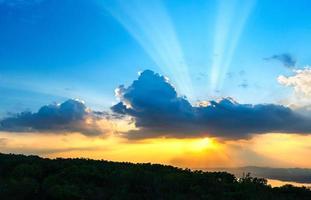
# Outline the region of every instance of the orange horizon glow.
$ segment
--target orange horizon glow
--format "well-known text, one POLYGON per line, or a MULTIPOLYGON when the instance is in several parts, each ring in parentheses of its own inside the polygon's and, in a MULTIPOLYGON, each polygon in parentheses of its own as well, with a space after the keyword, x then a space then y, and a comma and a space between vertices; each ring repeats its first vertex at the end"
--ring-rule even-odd
POLYGON ((0 132, 0 138, 5 139, 5 143, 0 145, 0 151, 4 153, 12 153, 35 154, 43 157, 54 158, 60 157, 67 158, 75 158, 79 157, 95 159, 101 159, 115 161, 141 163, 157 163, 171 165, 186 168, 205 168, 228 167, 236 167, 250 165, 280 167, 311 167, 311 161, 305 159, 311 152, 309 145, 311 141, 311 136, 307 136, 283 134, 265 134, 256 136, 248 140, 226 141, 221 141, 214 138, 203 137, 203 138, 180 139, 172 138, 157 138, 134 141, 121 138, 117 136, 99 137, 88 137, 78 133, 59 135, 54 134, 24 133, 12 133, 0 132))

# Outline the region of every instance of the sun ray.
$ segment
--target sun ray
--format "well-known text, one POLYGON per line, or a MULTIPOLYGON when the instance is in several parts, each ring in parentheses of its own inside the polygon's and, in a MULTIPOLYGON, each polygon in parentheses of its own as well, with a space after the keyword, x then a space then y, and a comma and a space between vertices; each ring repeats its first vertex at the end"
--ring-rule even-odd
POLYGON ((174 26, 169 15, 168 14, 164 5, 159 1, 152 0, 147 2, 149 3, 144 5, 141 1, 131 0, 125 4, 120 1, 116 1, 110 2, 106 1, 104 5, 105 9, 109 11, 113 17, 117 19, 125 28, 137 41, 158 66, 162 71, 162 73, 169 76, 175 85, 177 90, 191 98, 193 97, 192 81, 189 75, 187 63, 184 57, 183 51, 175 31, 174 26))
POLYGON ((225 78, 226 73, 227 73, 233 58, 235 50, 242 32, 244 28, 246 22, 255 4, 255 0, 247 1, 234 0, 229 3, 226 1, 220 1, 218 8, 217 20, 215 22, 214 44, 213 51, 213 60, 210 71, 210 85, 209 89, 211 93, 221 89, 225 78))

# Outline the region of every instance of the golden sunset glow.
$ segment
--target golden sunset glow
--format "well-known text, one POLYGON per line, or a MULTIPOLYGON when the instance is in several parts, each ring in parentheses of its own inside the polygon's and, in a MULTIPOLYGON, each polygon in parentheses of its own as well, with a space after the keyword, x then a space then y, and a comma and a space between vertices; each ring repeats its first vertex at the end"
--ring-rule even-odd
POLYGON ((202 138, 204 139, 199 139, 199 141, 194 141, 192 144, 192 148, 194 151, 198 151, 199 152, 205 150, 209 148, 215 148, 216 145, 214 143, 211 139, 207 138, 202 138))
POLYGON ((54 158, 57 157, 80 157, 118 161, 139 162, 147 162, 167 164, 171 164, 182 167, 199 168, 224 167, 232 167, 250 165, 254 165, 265 166, 266 163, 270 163, 276 167, 284 166, 291 167, 295 166, 306 167, 311 165, 311 161, 307 158, 311 152, 310 146, 311 140, 311 136, 290 135, 280 134, 265 134, 249 140, 227 141, 218 141, 212 138, 179 139, 167 138, 148 139, 136 141, 129 141, 126 139, 115 136, 101 137, 88 137, 77 133, 75 134, 58 135, 54 134, 34 134, 9 133, 1 132, 0 137, 4 141, 1 147, 3 152, 12 153, 16 153, 37 154, 46 157, 54 158))

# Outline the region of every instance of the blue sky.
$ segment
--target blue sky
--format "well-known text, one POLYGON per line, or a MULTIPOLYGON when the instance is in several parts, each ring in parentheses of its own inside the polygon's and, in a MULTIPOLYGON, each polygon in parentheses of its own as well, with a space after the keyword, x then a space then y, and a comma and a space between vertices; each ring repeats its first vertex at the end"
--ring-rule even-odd
POLYGON ((311 2, 307 0, 295 1, 245 1, 241 0, 229 1, 182 1, 178 0, 160 1, 124 1, 43 0, 37 1, 1 0, 0 5, 0 113, 5 116, 7 112, 19 112, 25 110, 36 110, 44 104, 63 101, 69 98, 78 98, 84 100, 88 106, 94 109, 107 109, 115 103, 114 89, 121 84, 129 85, 136 78, 139 71, 150 69, 169 77, 180 95, 186 95, 191 102, 208 99, 230 96, 242 103, 277 103, 291 96, 291 89, 284 87, 277 82, 278 75, 291 75, 293 72, 275 59, 264 60, 272 56, 287 53, 296 58, 298 67, 311 64, 311 36, 311 14, 309 10, 311 2))
POLYGON ((142 162, 153 162, 193 168, 246 166, 311 167, 311 160, 305 159, 311 152, 311 23, 310 0, 156 0, 0 0, 0 151, 10 153, 36 154, 46 157, 84 157, 119 161, 142 162))

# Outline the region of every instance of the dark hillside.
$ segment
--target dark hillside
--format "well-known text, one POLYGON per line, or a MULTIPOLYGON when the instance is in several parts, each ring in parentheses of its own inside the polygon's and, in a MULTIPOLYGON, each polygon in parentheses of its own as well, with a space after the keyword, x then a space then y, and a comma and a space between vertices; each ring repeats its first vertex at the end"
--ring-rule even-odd
POLYGON ((234 200, 267 200, 271 199, 276 200, 311 200, 311 190, 304 188, 300 188, 292 186, 285 186, 278 188, 271 188, 267 183, 265 179, 255 178, 247 176, 238 180, 234 175, 223 172, 208 172, 185 170, 169 166, 154 164, 137 164, 103 161, 84 159, 45 159, 35 156, 30 156, 6 154, 0 154, 0 200, 7 200, 75 200, 138 199, 183 199, 234 200))

